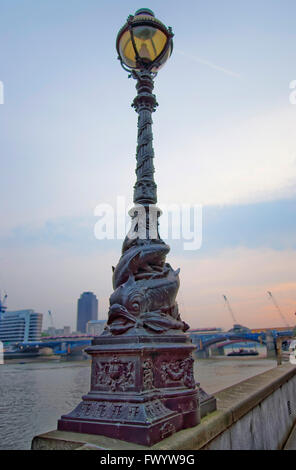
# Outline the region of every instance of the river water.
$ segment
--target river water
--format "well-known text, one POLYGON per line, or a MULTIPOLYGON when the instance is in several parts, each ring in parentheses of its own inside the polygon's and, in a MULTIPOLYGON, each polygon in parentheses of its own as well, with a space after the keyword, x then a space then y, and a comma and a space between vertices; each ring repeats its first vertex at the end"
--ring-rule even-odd
MULTIPOLYGON (((51 361, 49 362, 38 362, 22 364, 9 362, 0 366, 0 449, 30 449, 32 439, 35 435, 55 429, 58 419, 61 415, 71 411, 81 400, 81 396, 89 391, 90 381, 90 361, 77 362, 51 361)), ((195 378, 208 393, 213 393, 248 378, 263 372, 276 366, 276 361, 260 357, 227 358, 222 356, 195 361, 195 378)))

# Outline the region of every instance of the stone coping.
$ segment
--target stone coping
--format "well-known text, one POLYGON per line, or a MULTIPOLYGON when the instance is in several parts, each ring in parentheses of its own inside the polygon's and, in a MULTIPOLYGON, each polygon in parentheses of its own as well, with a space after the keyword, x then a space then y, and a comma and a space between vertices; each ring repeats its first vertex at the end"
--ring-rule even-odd
POLYGON ((220 391, 214 395, 217 400, 217 410, 203 418, 200 424, 192 428, 185 429, 178 432, 151 447, 144 446, 101 436, 84 434, 56 430, 34 437, 32 444, 32 449, 49 450, 81 449, 90 450, 191 450, 202 449, 216 437, 223 432, 265 399, 282 385, 296 375, 296 366, 291 364, 284 364, 236 384, 220 391))

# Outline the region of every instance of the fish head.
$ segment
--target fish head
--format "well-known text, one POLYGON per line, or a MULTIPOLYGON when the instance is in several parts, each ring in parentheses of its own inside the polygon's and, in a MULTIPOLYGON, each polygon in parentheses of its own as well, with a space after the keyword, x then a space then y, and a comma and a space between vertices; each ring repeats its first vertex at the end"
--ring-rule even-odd
POLYGON ((130 276, 127 282, 126 282, 117 288, 110 297, 110 305, 117 304, 122 306, 129 312, 136 316, 140 314, 143 310, 145 303, 145 295, 146 289, 139 285, 135 280, 133 276, 130 276))

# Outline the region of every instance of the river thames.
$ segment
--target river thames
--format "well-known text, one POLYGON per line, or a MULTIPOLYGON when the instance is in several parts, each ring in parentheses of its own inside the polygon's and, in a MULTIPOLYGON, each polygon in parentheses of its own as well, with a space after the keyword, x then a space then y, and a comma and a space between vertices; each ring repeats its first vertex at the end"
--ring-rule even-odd
MULTIPOLYGON (((32 439, 35 435, 55 429, 58 419, 61 415, 71 411, 80 401, 82 395, 89 391, 90 379, 90 361, 84 361, 78 362, 54 361, 49 362, 21 363, 7 363, 0 366, 0 450, 8 449, 15 450, 30 449, 32 439)), ((277 361, 261 357, 228 358, 223 356, 195 361, 195 378, 208 393, 214 393, 236 383, 275 367, 277 361)))

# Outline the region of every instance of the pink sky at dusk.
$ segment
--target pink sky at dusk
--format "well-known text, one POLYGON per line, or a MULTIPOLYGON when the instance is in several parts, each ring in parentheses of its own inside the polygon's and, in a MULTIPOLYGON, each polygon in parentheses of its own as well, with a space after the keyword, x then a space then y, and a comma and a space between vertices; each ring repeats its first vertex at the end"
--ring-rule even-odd
MULTIPOLYGON (((290 326, 296 324, 296 282, 291 281, 295 276, 296 252, 291 250, 279 251, 268 249, 250 249, 242 248, 228 249, 215 255, 199 256, 198 252, 193 257, 175 256, 171 250, 166 260, 176 269, 181 267, 180 276, 181 284, 177 299, 182 317, 192 328, 215 327, 231 328, 233 323, 222 297, 223 293, 228 296, 239 323, 251 328, 261 327, 284 326, 280 317, 267 295, 266 291, 271 289, 290 326)), ((107 318, 109 296, 112 292, 111 280, 112 276, 111 266, 117 263, 120 255, 115 250, 96 254, 76 255, 64 253, 55 248, 45 250, 34 247, 24 251, 15 249, 1 256, 1 264, 5 270, 6 289, 11 294, 8 300, 9 309, 32 308, 45 314, 49 309, 53 311, 56 328, 70 325, 75 330, 77 299, 83 290, 93 290, 99 299, 99 318, 107 318)), ((45 317, 45 327, 48 321, 45 317)))

